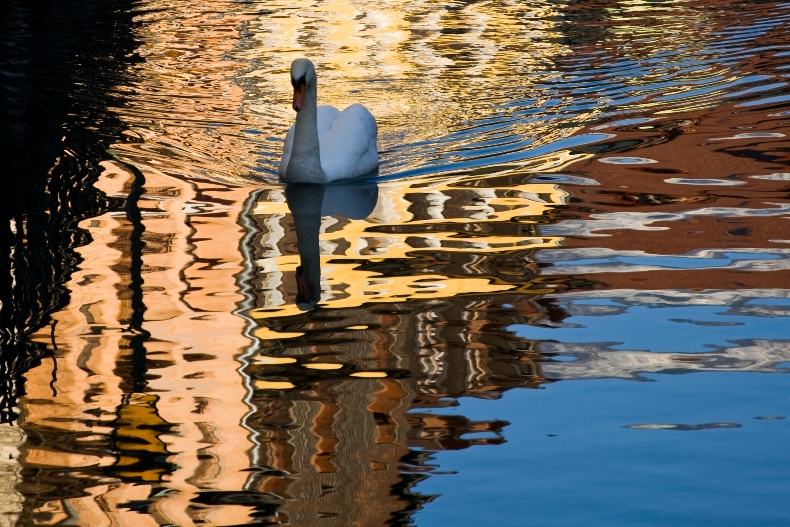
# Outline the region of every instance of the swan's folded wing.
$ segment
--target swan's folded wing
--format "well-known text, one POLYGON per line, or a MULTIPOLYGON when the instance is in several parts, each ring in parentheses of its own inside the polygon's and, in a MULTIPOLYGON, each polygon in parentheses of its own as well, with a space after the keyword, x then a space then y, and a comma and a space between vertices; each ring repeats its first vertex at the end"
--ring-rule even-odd
POLYGON ((359 176, 372 171, 378 166, 377 133, 377 127, 374 117, 365 107, 359 104, 353 104, 341 112, 333 121, 328 129, 322 131, 319 123, 319 136, 321 165, 329 181, 334 180, 359 176))
POLYGON ((319 135, 329 130, 332 126, 334 122, 341 114, 339 110, 333 106, 329 105, 326 105, 317 107, 317 126, 319 135))

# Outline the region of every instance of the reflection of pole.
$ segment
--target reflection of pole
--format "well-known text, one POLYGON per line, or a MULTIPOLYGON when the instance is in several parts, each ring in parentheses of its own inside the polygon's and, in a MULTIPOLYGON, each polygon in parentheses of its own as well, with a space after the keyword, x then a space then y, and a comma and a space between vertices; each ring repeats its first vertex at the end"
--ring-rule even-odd
POLYGON ((134 176, 129 194, 127 198, 125 208, 128 219, 132 225, 132 230, 129 237, 130 245, 130 284, 132 313, 130 319, 128 328, 133 334, 129 342, 132 353, 131 361, 132 365, 132 388, 134 392, 142 392, 146 385, 145 375, 147 371, 145 342, 150 335, 142 326, 146 309, 143 299, 142 256, 145 243, 141 238, 145 230, 139 206, 139 200, 144 191, 145 178, 141 171, 129 164, 124 164, 134 176))

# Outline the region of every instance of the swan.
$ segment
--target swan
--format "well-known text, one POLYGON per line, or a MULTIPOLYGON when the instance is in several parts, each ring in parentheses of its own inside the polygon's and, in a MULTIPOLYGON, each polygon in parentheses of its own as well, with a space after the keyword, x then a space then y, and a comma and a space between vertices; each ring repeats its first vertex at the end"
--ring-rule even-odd
POLYGON ((280 176, 285 183, 310 183, 323 184, 338 180, 357 177, 373 171, 378 167, 377 126, 375 119, 368 109, 360 104, 353 104, 341 112, 332 106, 317 106, 317 82, 315 68, 312 62, 304 57, 293 61, 290 68, 291 82, 294 89, 293 108, 297 113, 295 122, 286 135, 279 171, 280 176))
POLYGON ((295 274, 297 289, 296 303, 298 308, 304 311, 312 310, 320 302, 321 292, 320 279, 321 275, 320 260, 320 245, 319 238, 322 216, 344 217, 350 219, 363 219, 369 216, 375 208, 378 198, 378 186, 372 182, 362 182, 358 181, 328 185, 302 184, 289 184, 285 189, 286 202, 292 214, 300 262, 295 274))

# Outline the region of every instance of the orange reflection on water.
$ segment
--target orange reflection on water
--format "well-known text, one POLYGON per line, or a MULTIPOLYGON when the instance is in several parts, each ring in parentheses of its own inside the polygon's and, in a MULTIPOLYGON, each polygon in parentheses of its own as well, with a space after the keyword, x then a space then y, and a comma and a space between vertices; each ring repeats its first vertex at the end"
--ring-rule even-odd
MULTIPOLYGON (((250 407, 244 402, 247 392, 236 358, 250 345, 244 334, 244 320, 232 314, 241 297, 233 279, 244 267, 233 234, 242 235, 235 220, 250 191, 218 184, 196 185, 147 169, 145 199, 140 201, 144 226, 142 249, 131 246, 129 240, 133 226, 124 215, 108 214, 85 222, 94 242, 79 249, 83 261, 72 282, 70 307, 56 314, 51 336, 49 327, 34 337, 57 346, 55 357, 28 373, 28 395, 21 400, 20 426, 35 438, 22 448, 21 463, 47 471, 66 466, 78 471, 72 485, 89 493, 86 497, 67 496, 56 509, 45 513, 56 523, 80 509, 79 517, 111 518, 123 525, 138 525, 135 512, 126 520, 124 508, 99 506, 110 495, 121 503, 155 494, 165 481, 173 492, 156 503, 155 524, 193 525, 199 518, 222 524, 244 521, 246 513, 233 507, 191 512, 190 501, 202 488, 235 489, 243 485, 245 475, 241 470, 249 466, 249 430, 241 424, 250 407), (143 327, 133 327, 136 305, 130 294, 130 262, 141 256, 145 318, 143 327)), ((135 176, 122 166, 108 161, 99 184, 110 195, 126 195, 135 176)), ((44 514, 43 509, 28 510, 33 520, 44 514)), ((36 489, 22 486, 28 494, 36 489)), ((51 509, 53 501, 41 505, 51 509)))

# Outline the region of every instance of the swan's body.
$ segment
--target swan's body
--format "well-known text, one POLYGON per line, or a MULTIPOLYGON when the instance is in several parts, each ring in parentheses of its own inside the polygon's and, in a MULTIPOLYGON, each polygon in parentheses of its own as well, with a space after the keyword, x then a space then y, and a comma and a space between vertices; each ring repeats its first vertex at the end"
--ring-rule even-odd
POLYGON ((291 80, 295 90, 293 106, 297 113, 296 120, 286 136, 279 171, 281 178, 287 183, 324 183, 361 176, 375 170, 378 165, 377 134, 377 125, 373 116, 365 107, 359 104, 353 104, 341 112, 331 106, 317 106, 317 83, 313 64, 308 59, 296 59, 291 65, 291 80))

